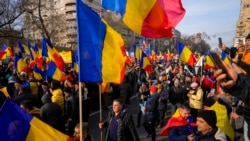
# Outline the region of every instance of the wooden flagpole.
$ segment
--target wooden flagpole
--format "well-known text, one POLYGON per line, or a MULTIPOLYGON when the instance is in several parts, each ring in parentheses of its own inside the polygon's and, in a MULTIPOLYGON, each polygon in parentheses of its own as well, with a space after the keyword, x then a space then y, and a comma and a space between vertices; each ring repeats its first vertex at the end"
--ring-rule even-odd
MULTIPOLYGON (((102 84, 98 83, 99 91, 99 100, 100 114, 100 122, 104 122, 102 120, 102 98, 101 89, 101 85, 102 84)), ((100 140, 102 141, 103 139, 103 130, 101 127, 100 132, 100 140)))
POLYGON ((79 120, 80 124, 79 122, 80 126, 80 141, 83 141, 82 136, 82 85, 80 81, 79 83, 79 120))

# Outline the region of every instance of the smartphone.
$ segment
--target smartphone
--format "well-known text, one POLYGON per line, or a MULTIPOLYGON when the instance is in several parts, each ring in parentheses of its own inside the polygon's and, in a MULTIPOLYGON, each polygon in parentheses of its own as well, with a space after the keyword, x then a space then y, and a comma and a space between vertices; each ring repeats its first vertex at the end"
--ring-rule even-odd
POLYGON ((222 38, 220 37, 218 38, 219 44, 220 45, 222 45, 222 38))
POLYGON ((210 54, 209 55, 213 63, 216 70, 218 69, 222 69, 223 73, 226 73, 227 74, 225 79, 227 79, 224 81, 232 80, 231 76, 228 74, 226 69, 223 63, 222 62, 222 61, 218 55, 218 54, 214 52, 210 52, 210 54))

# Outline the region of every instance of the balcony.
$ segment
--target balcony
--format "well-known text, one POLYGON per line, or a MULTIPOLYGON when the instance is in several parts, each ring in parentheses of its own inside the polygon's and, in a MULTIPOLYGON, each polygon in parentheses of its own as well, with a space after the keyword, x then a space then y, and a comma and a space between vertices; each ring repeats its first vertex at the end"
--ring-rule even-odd
POLYGON ((70 5, 76 4, 76 1, 74 0, 66 0, 65 5, 65 6, 70 5))
POLYGON ((245 31, 245 29, 241 29, 236 31, 238 32, 236 33, 244 33, 245 31))
POLYGON ((67 15, 66 18, 66 20, 76 20, 76 16, 72 15, 67 15))
POLYGON ((241 23, 237 24, 237 27, 245 27, 247 25, 245 23, 239 24, 241 23))
POLYGON ((74 5, 70 5, 72 6, 65 6, 66 11, 65 9, 65 11, 66 13, 71 12, 75 12, 76 10, 76 6, 74 5))
POLYGON ((68 37, 76 35, 77 33, 76 29, 70 29, 67 31, 67 35, 68 37))

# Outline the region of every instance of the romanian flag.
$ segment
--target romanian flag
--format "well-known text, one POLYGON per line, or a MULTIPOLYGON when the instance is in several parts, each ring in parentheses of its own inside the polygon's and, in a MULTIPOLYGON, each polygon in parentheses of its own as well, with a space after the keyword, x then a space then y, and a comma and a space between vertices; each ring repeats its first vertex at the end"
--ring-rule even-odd
POLYGON ((140 47, 136 47, 135 54, 135 58, 138 60, 140 60, 142 56, 142 52, 143 52, 141 48, 140 47))
POLYGON ((63 80, 64 76, 65 77, 60 69, 57 68, 56 64, 52 61, 51 60, 48 66, 47 72, 46 72, 48 77, 52 78, 52 79, 60 81, 63 80))
POLYGON ((43 40, 42 47, 42 51, 43 49, 42 55, 47 56, 48 56, 48 58, 55 62, 56 65, 58 69, 60 69, 62 72, 64 69, 64 65, 65 65, 63 60, 61 56, 58 52, 53 46, 50 41, 44 38, 43 40), (47 50, 47 54, 46 52, 47 50))
POLYGON ((0 126, 1 124, 0 132, 0 136, 2 141, 43 141, 41 140, 48 141, 74 141, 70 137, 56 130, 50 126, 41 121, 35 117, 26 112, 17 105, 12 101, 8 99, 6 99, 3 104, 0 110, 0 126))
POLYGON ((21 73, 22 72, 30 73, 30 70, 27 63, 26 64, 25 60, 18 55, 16 53, 14 61, 14 67, 16 68, 17 72, 21 73))
POLYGON ((172 37, 172 28, 174 28, 181 20, 184 16, 185 14, 185 10, 182 5, 181 0, 126 0, 102 0, 102 5, 105 9, 109 9, 109 10, 118 12, 121 14, 124 24, 133 31, 140 35, 145 36, 143 37, 153 38, 172 37))
POLYGON ((42 56, 39 55, 38 50, 37 52, 35 47, 31 47, 30 43, 28 41, 28 47, 30 51, 30 56, 32 61, 30 62, 37 65, 36 66, 39 68, 42 68, 43 66, 43 60, 42 56))
POLYGON ((72 59, 73 61, 72 66, 77 73, 79 72, 78 59, 78 53, 79 55, 78 50, 76 50, 74 54, 72 59))
POLYGON ((14 57, 12 49, 9 47, 8 48, 6 44, 2 44, 2 47, 0 51, 3 52, 5 52, 2 57, 0 55, 0 59, 7 59, 7 57, 13 58, 14 57))
POLYGON ((209 55, 207 55, 205 59, 204 65, 204 69, 208 70, 209 69, 213 68, 214 66, 213 62, 209 55))
POLYGON ((86 5, 80 0, 77 0, 77 24, 78 34, 79 70, 79 82, 108 82, 121 83, 124 75, 125 69, 126 54, 124 52, 124 42, 120 34, 118 33, 99 17, 99 15, 86 5))
POLYGON ((230 64, 230 60, 228 59, 227 55, 223 50, 221 54, 221 58, 226 64, 230 64))
POLYGON ((143 52, 142 53, 140 61, 140 67, 142 67, 146 72, 151 73, 153 72, 152 67, 152 65, 148 56, 143 52))
POLYGON ((30 55, 30 51, 28 47, 24 44, 23 44, 20 42, 18 42, 18 46, 20 50, 20 52, 25 54, 26 55, 30 55))
POLYGON ((185 45, 179 42, 178 43, 178 52, 180 60, 192 66, 194 66, 196 62, 196 61, 191 51, 188 47, 184 46, 185 45))
POLYGON ((40 80, 46 77, 46 73, 40 69, 36 66, 33 68, 33 75, 36 80, 40 80))

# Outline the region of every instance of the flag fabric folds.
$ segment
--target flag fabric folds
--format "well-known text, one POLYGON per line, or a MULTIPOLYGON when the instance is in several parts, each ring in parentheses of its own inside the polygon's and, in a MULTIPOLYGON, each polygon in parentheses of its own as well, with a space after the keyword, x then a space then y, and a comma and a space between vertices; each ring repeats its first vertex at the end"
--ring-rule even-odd
POLYGON ((0 134, 1 140, 6 141, 36 141, 40 140, 53 141, 74 141, 71 138, 56 130, 50 126, 44 123, 35 117, 26 112, 17 105, 12 101, 10 99, 6 99, 0 110, 0 123, 1 127, 0 130, 0 134))
POLYGON ((4 59, 4 57, 6 53, 5 51, 0 51, 0 60, 4 59))
POLYGON ((230 64, 230 61, 227 56, 226 52, 222 51, 221 55, 221 59, 227 64, 230 64))
POLYGON ((48 66, 47 72, 46 72, 48 77, 49 77, 55 80, 61 81, 63 78, 63 74, 61 70, 57 68, 56 64, 52 61, 51 60, 48 66))
POLYGON ((148 56, 143 52, 142 53, 140 61, 140 67, 141 67, 146 71, 149 73, 152 73, 153 69, 152 71, 152 65, 150 61, 148 56))
POLYGON ((196 61, 191 51, 188 47, 184 46, 184 44, 180 42, 178 42, 178 52, 180 60, 192 66, 194 66, 194 65, 196 61))
POLYGON ((149 38, 153 38, 172 37, 172 29, 181 21, 185 14, 185 9, 183 8, 181 0, 146 0, 148 1, 142 0, 102 0, 102 6, 107 9, 113 11, 119 12, 121 14, 124 24, 133 31, 145 37, 149 38))
POLYGON ((22 57, 16 54, 15 57, 14 64, 15 62, 14 66, 17 71, 17 72, 21 73, 22 72, 30 73, 30 71, 28 65, 23 58, 20 58, 22 57))
POLYGON ((8 48, 6 44, 2 44, 1 50, 0 51, 3 52, 7 52, 0 58, 3 59, 7 59, 7 57, 13 58, 14 57, 13 53, 12 48, 9 47, 8 48))
POLYGON ((20 52, 25 54, 26 55, 30 55, 30 51, 28 47, 24 44, 23 44, 20 42, 18 42, 18 46, 20 50, 20 52))
POLYGON ((124 75, 124 69, 125 65, 126 57, 123 52, 124 46, 124 42, 120 34, 119 34, 100 18, 98 14, 92 10, 80 0, 77 0, 77 24, 78 34, 79 70, 79 82, 110 82, 121 83, 122 79, 124 75))
POLYGON ((214 66, 212 59, 211 60, 210 56, 207 55, 205 59, 206 60, 204 64, 204 69, 208 70, 209 69, 213 68, 214 66))

